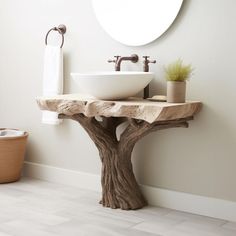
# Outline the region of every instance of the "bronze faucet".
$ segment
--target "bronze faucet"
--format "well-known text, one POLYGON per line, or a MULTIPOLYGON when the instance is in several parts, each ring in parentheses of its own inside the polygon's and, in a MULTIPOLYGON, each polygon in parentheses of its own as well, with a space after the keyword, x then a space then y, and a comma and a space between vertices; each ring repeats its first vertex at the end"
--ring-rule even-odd
POLYGON ((121 63, 121 62, 126 60, 127 61, 132 61, 130 62, 136 63, 138 60, 139 59, 137 54, 133 54, 130 56, 123 56, 125 57, 119 56, 113 56, 117 59, 112 60, 108 60, 109 63, 115 63, 115 71, 120 71, 121 63))
MULTIPOLYGON (((147 59, 150 57, 148 56, 143 56, 144 59, 143 64, 144 64, 143 69, 144 72, 149 72, 149 63, 156 63, 156 60, 151 60, 147 59)), ((143 98, 145 99, 149 97, 149 85, 147 85, 144 89, 144 94, 143 98)))

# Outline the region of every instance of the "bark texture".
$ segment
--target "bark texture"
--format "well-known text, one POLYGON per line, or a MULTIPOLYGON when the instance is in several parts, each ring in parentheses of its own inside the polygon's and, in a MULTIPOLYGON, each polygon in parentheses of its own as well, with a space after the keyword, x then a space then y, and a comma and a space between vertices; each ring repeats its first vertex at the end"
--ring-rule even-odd
POLYGON ((102 187, 102 198, 100 202, 103 206, 113 208, 120 208, 124 210, 137 209, 141 208, 147 204, 147 203, 140 190, 134 175, 131 160, 131 155, 134 147, 138 140, 150 133, 158 130, 179 127, 188 127, 187 121, 192 119, 192 117, 183 118, 181 119, 161 121, 151 123, 151 124, 145 121, 129 118, 128 119, 115 117, 102 117, 102 121, 95 120, 95 117, 88 117, 81 113, 71 115, 59 114, 59 118, 65 119, 66 118, 74 120, 80 123, 82 127, 86 130, 88 134, 95 144, 99 151, 100 158, 102 163, 102 177, 101 181, 102 187), (128 121, 128 125, 118 140, 116 133, 117 127, 125 121, 128 121))

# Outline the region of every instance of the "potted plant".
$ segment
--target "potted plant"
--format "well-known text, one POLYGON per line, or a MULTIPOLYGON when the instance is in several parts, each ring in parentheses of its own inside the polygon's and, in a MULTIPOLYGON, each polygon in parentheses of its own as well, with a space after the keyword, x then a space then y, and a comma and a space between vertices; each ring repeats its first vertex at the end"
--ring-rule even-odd
POLYGON ((172 63, 165 68, 166 77, 167 83, 167 102, 174 103, 183 103, 185 102, 186 92, 186 80, 188 80, 191 75, 193 70, 191 65, 183 65, 182 59, 178 59, 178 60, 172 63))

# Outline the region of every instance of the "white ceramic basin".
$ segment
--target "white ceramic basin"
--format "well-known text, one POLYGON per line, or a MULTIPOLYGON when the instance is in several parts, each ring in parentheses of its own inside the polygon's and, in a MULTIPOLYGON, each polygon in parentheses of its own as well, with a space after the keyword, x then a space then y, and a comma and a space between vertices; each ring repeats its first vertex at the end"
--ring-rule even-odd
POLYGON ((72 78, 75 80, 79 87, 83 92, 92 96, 99 99, 111 100, 118 99, 123 99, 128 97, 133 96, 146 87, 154 77, 154 73, 150 72, 130 72, 122 71, 120 72, 113 71, 109 72, 105 72, 83 73, 71 73, 72 78))

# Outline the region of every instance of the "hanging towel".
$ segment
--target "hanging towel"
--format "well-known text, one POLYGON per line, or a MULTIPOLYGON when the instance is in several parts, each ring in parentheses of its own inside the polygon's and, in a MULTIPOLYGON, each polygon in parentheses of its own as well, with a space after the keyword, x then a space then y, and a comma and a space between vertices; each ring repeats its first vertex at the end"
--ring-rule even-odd
MULTIPOLYGON (((63 55, 62 50, 59 46, 55 46, 47 45, 45 49, 44 63, 43 84, 43 96, 52 96, 56 95, 64 93, 63 92, 63 55)), ((60 124, 63 120, 58 119, 58 113, 49 111, 43 111, 42 118, 42 123, 47 124, 56 125, 60 124)))

